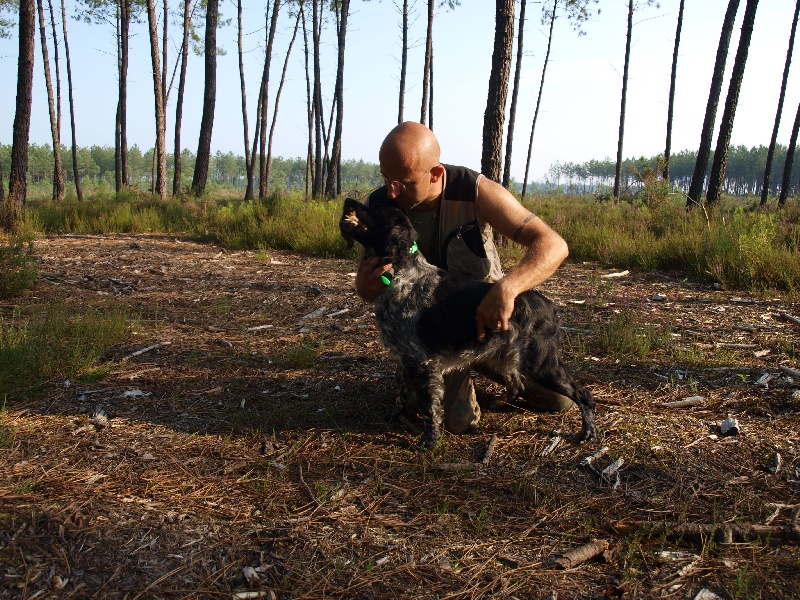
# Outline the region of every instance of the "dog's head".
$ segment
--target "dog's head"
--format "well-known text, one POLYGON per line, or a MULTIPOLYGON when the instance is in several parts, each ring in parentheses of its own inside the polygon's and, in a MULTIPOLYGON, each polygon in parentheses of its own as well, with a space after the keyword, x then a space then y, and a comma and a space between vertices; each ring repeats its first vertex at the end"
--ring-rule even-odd
POLYGON ((351 198, 346 198, 340 222, 340 229, 343 236, 347 241, 348 247, 352 247, 354 241, 364 245, 367 257, 378 256, 399 267, 407 258, 417 236, 408 217, 399 209, 387 206, 369 207, 351 198))

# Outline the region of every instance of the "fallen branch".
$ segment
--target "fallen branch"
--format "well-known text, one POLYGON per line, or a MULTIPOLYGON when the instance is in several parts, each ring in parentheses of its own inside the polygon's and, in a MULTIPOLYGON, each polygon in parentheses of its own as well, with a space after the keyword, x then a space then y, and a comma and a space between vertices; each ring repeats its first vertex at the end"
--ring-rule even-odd
POLYGON ((783 365, 779 365, 779 369, 784 373, 792 377, 799 378, 800 378, 800 371, 795 370, 790 368, 783 365))
POLYGON ((672 537, 693 539, 703 542, 709 539, 713 539, 720 543, 732 543, 736 541, 749 541, 755 538, 768 536, 774 539, 789 541, 800 541, 800 525, 779 526, 748 524, 704 524, 692 523, 682 524, 667 522, 630 521, 617 521, 611 525, 616 532, 622 534, 629 534, 643 530, 647 531, 652 535, 666 535, 672 537))
POLYGON ((796 324, 800 325, 800 319, 789 314, 784 312, 780 312, 779 315, 782 319, 789 321, 796 324))
POLYGON ((163 342, 159 342, 155 344, 140 350, 134 352, 120 359, 120 361, 125 361, 137 356, 161 347, 172 344, 168 341, 163 342))
POLYGON ((489 462, 498 442, 498 438, 496 434, 493 434, 490 439, 487 446, 483 459, 481 460, 481 464, 485 466, 489 462))
POLYGON ((703 396, 691 396, 678 401, 673 401, 659 404, 660 407, 665 408, 682 408, 691 407, 703 404, 705 400, 703 396))
POLYGON ((556 565, 564 569, 568 569, 573 568, 597 556, 605 551, 609 548, 609 543, 605 540, 596 540, 584 545, 564 553, 554 561, 556 565))

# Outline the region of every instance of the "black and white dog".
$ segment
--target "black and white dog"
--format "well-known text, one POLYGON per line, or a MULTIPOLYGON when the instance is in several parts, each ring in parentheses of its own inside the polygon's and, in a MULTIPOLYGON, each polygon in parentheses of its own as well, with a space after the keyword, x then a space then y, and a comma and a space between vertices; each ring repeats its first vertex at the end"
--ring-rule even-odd
POLYGON ((340 231, 351 247, 354 240, 364 246, 366 257, 379 256, 385 264, 392 263, 394 275, 387 288, 375 301, 375 311, 383 343, 399 361, 403 379, 398 405, 404 405, 403 388, 415 391, 419 408, 424 420, 423 446, 433 448, 441 434, 443 386, 443 374, 452 368, 469 365, 480 371, 497 373, 506 386, 508 399, 513 401, 525 388, 526 382, 534 382, 572 399, 580 408, 583 424, 579 442, 596 439, 595 405, 590 392, 576 382, 560 356, 559 323, 552 302, 536 291, 528 291, 517 297, 508 331, 490 332, 484 340, 478 340, 475 311, 492 284, 451 274, 428 263, 416 247, 416 234, 408 217, 398 209, 384 206, 372 208, 348 197, 345 202, 340 224, 340 231))

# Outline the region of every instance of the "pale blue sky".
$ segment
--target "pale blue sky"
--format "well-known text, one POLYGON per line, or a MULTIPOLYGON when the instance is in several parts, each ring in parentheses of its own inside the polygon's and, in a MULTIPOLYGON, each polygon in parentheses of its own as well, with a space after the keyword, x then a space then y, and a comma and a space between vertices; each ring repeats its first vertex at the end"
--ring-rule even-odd
MULTIPOLYGON (((532 156, 531 176, 540 180, 553 162, 578 162, 616 156, 627 9, 627 0, 601 0, 602 13, 584 26, 587 35, 579 38, 562 18, 557 23, 532 156)), ((464 0, 455 11, 438 10, 434 27, 435 85, 434 129, 440 139, 444 161, 480 169, 481 139, 494 32, 494 1, 464 0)), ((377 150, 386 132, 396 123, 400 44, 399 12, 392 0, 352 0, 346 54, 343 158, 377 162, 377 150)), ((624 156, 654 155, 664 151, 667 101, 678 0, 662 0, 660 9, 646 8, 635 16, 624 147, 624 156)), ((792 0, 761 0, 731 143, 767 146, 772 131, 794 5, 792 0)), ((672 151, 697 148, 719 36, 727 0, 687 0, 680 52, 672 151)), ((70 20, 68 24, 74 74, 78 145, 113 145, 116 84, 114 33, 110 26, 90 26, 70 20)), ((228 53, 218 59, 218 91, 212 149, 243 154, 240 84, 236 49, 235 2, 222 2, 222 14, 235 20, 218 34, 219 43, 228 53)), ((511 174, 520 181, 524 174, 527 146, 546 45, 546 28, 540 25, 541 3, 528 3, 524 61, 511 174)), ((129 81, 129 143, 149 149, 155 137, 152 84, 146 22, 133 27, 129 81)), ((305 84, 301 39, 297 41, 290 60, 288 80, 281 100, 273 154, 287 158, 306 155, 305 84)), ((245 46, 251 137, 263 56, 263 3, 245 2, 245 46)), ((411 38, 416 46, 410 51, 405 119, 419 120, 426 3, 417 0, 411 38)), ((196 150, 202 106, 203 59, 190 57, 182 135, 184 146, 196 150)), ((50 142, 49 120, 38 39, 31 142, 50 142)), ((787 144, 800 95, 800 71, 791 72, 778 142, 787 144)), ((0 142, 10 144, 14 110, 14 87, 7 84, 0 98, 0 142)), ((17 39, 0 40, 0 81, 16 81, 17 39)), ((275 89, 293 24, 283 17, 276 42, 271 95, 275 89)), ((327 104, 332 94, 336 48, 329 27, 323 78, 327 104)), ((742 0, 726 70, 732 69, 744 8, 742 0)), ((171 150, 176 92, 171 93, 168 109, 167 144, 171 150)), ((65 63, 61 59, 64 118, 63 139, 68 139, 65 63)), ((718 114, 719 119, 727 87, 726 80, 718 114)), ((177 26, 171 26, 172 35, 181 35, 177 26)), ((170 47, 170 65, 177 53, 170 47)))

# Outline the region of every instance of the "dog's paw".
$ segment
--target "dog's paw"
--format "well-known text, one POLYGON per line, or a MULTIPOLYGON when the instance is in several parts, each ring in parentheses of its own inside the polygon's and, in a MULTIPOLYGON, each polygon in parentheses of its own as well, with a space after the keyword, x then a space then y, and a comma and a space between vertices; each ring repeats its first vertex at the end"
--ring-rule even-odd
POLYGON ((420 438, 420 447, 427 450, 433 450, 438 444, 440 440, 441 436, 434 435, 434 434, 426 431, 420 438))
POLYGON ((597 433, 596 429, 593 425, 591 426, 584 426, 578 438, 578 443, 581 444, 593 440, 597 440, 597 433))

